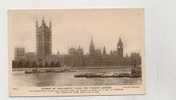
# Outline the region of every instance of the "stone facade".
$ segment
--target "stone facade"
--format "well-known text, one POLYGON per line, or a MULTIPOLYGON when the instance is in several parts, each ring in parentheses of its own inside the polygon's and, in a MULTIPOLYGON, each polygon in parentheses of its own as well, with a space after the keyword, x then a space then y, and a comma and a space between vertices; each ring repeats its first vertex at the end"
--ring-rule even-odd
POLYGON ((44 59, 46 57, 51 55, 52 53, 52 29, 51 31, 52 25, 50 21, 48 27, 47 24, 46 24, 44 19, 42 19, 42 22, 40 26, 38 25, 38 21, 36 21, 36 43, 37 55, 39 59, 44 59))
POLYGON ((94 43, 93 38, 91 38, 89 48, 89 52, 85 54, 83 48, 80 47, 76 48, 71 48, 68 50, 68 54, 62 54, 58 53, 57 55, 53 55, 52 52, 52 25, 50 21, 48 26, 43 18, 40 26, 37 20, 36 23, 36 52, 25 52, 25 48, 16 48, 15 51, 15 58, 12 62, 12 67, 17 68, 21 68, 27 67, 25 68, 32 67, 54 67, 67 66, 78 67, 82 66, 82 67, 86 66, 90 67, 107 66, 129 66, 134 65, 136 66, 141 65, 141 57, 139 53, 132 52, 129 56, 124 56, 124 47, 123 42, 121 38, 119 38, 116 46, 117 50, 111 50, 109 54, 108 52, 107 54, 105 45, 101 50, 96 48, 94 43))
POLYGON ((141 57, 139 53, 134 53, 134 52, 129 55, 131 56, 124 56, 124 48, 123 43, 121 38, 119 38, 117 45, 117 49, 115 51, 111 51, 109 54, 106 52, 106 48, 104 45, 103 49, 96 49, 95 45, 93 41, 93 39, 92 37, 90 43, 89 48, 89 52, 86 54, 85 55, 83 50, 80 46, 77 48, 71 48, 68 50, 68 54, 62 55, 63 54, 59 54, 57 55, 58 59, 61 63, 63 65, 76 67, 85 66, 92 66, 90 67, 96 66, 94 67, 103 66, 123 66, 136 65, 140 65, 141 63, 141 57))

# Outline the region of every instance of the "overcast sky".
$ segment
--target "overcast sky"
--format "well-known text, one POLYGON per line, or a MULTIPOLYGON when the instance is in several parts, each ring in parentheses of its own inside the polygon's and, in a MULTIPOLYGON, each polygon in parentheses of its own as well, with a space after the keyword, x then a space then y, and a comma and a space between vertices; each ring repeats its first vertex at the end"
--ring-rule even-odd
POLYGON ((9 54, 11 58, 13 58, 14 52, 14 47, 24 47, 28 53, 30 51, 35 53, 36 47, 36 38, 35 25, 35 21, 38 20, 40 25, 43 16, 47 23, 47 25, 50 20, 52 23, 52 50, 54 54, 58 51, 61 53, 67 53, 68 48, 73 47, 77 47, 80 45, 86 53, 88 50, 91 37, 92 35, 96 48, 103 48, 105 45, 108 53, 111 50, 115 50, 120 35, 124 44, 125 53, 138 52, 143 54, 144 50, 144 14, 143 9, 105 9, 97 10, 93 9, 85 10, 76 10, 13 10, 9 11, 8 15, 9 35, 9 54))

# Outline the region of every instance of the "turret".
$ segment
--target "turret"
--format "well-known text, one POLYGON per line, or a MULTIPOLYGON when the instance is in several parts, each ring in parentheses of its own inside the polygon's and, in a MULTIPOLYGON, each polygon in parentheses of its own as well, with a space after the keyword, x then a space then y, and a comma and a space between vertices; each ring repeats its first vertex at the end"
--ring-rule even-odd
POLYGON ((45 21, 43 16, 42 21, 42 25, 45 26, 46 26, 45 21))
POLYGON ((103 51, 103 55, 106 55, 106 49, 104 45, 103 51))
POLYGON ((91 37, 91 40, 89 48, 89 53, 90 55, 94 55, 95 51, 95 45, 94 47, 93 37, 91 37))

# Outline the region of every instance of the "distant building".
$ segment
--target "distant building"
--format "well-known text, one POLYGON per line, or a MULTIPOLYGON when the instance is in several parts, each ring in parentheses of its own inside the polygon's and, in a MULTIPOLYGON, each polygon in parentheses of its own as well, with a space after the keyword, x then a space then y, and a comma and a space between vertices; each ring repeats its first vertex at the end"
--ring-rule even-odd
POLYGON ((84 54, 84 50, 79 46, 78 48, 71 48, 68 50, 68 54, 60 54, 58 51, 56 55, 52 54, 52 24, 53 23, 49 22, 48 26, 43 18, 40 26, 37 20, 36 23, 36 52, 25 52, 25 48, 15 48, 15 58, 12 62, 12 67, 17 68, 25 68, 44 67, 57 67, 64 66, 81 67, 85 66, 89 67, 108 66, 126 66, 131 65, 136 66, 141 65, 141 57, 139 53, 132 52, 131 55, 124 56, 124 45, 122 40, 119 36, 119 39, 116 45, 116 49, 114 50, 110 50, 110 54, 106 52, 106 47, 100 48, 96 48, 95 44, 94 43, 93 38, 92 36, 90 42, 89 46, 89 50, 88 53, 84 54))
POLYGON ((130 57, 131 63, 129 64, 134 65, 140 65, 141 63, 141 57, 139 53, 132 52, 134 53, 131 53, 130 57))
POLYGON ((24 59, 25 61, 34 62, 35 61, 36 62, 37 61, 37 57, 35 53, 36 52, 27 52, 25 55, 24 59))
POLYGON ((122 61, 124 59, 123 52, 123 43, 120 37, 117 44, 117 50, 113 51, 111 50, 110 54, 107 54, 106 51, 106 47, 104 46, 102 50, 100 49, 95 49, 95 44, 94 46, 93 38, 91 38, 91 40, 89 48, 89 56, 87 60, 87 63, 85 63, 89 66, 90 65, 97 66, 112 65, 110 66, 117 65, 121 65, 123 64, 122 61))
MULTIPOLYGON (((67 59, 64 60, 70 61, 69 65, 70 63, 70 66, 83 66, 84 64, 84 53, 83 49, 79 46, 76 50, 76 48, 71 48, 68 50, 69 54, 70 57, 67 56, 67 59)), ((66 63, 65 63, 66 65, 68 64, 66 63)))
POLYGON ((83 49, 81 47, 75 48, 71 48, 68 50, 68 54, 62 55, 59 54, 58 57, 61 64, 69 66, 78 66, 76 67, 83 66, 89 66, 93 67, 102 66, 114 66, 131 65, 137 65, 141 64, 141 57, 139 53, 131 53, 131 55, 129 56, 124 56, 123 52, 124 48, 123 43, 121 38, 119 38, 117 45, 117 49, 115 50, 110 50, 112 51, 108 54, 106 51, 106 47, 104 46, 101 51, 101 49, 97 49, 94 44, 93 38, 92 37, 90 43, 89 48, 89 52, 86 54, 84 54, 83 49))
POLYGON ((29 52, 25 53, 25 49, 23 48, 16 48, 15 51, 15 58, 12 62, 12 67, 15 68, 25 68, 42 67, 61 67, 60 62, 57 55, 52 55, 52 24, 50 21, 48 26, 43 18, 40 26, 37 20, 36 23, 36 53, 34 52, 29 52))
POLYGON ((49 22, 49 25, 46 24, 44 19, 42 19, 42 22, 40 26, 38 25, 38 21, 36 21, 36 43, 37 53, 37 57, 40 59, 44 59, 46 57, 51 55, 52 53, 52 28, 51 30, 52 26, 51 22, 49 22))
POLYGON ((15 48, 15 60, 19 60, 24 59, 25 55, 25 49, 23 48, 15 48))

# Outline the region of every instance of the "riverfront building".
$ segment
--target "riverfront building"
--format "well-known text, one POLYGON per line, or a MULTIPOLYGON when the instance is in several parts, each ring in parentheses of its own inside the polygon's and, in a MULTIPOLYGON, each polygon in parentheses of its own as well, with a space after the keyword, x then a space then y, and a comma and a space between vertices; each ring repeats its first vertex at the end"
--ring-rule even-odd
POLYGON ((129 56, 124 56, 124 45, 123 41, 121 37, 117 40, 116 46, 116 50, 111 50, 110 54, 106 52, 106 47, 100 48, 96 48, 93 38, 92 36, 90 42, 89 46, 89 50, 86 54, 81 46, 78 46, 78 48, 72 48, 68 49, 68 53, 66 54, 59 54, 59 53, 56 55, 52 54, 52 23, 50 22, 47 24, 43 18, 41 22, 40 25, 38 21, 36 21, 36 52, 27 52, 26 53, 25 48, 16 48, 15 51, 15 57, 13 61, 12 62, 12 67, 14 68, 18 68, 31 67, 29 68, 38 67, 58 67, 62 66, 81 67, 92 67, 107 66, 105 67, 112 66, 124 66, 137 65, 141 65, 141 57, 139 53, 132 52, 129 56))

